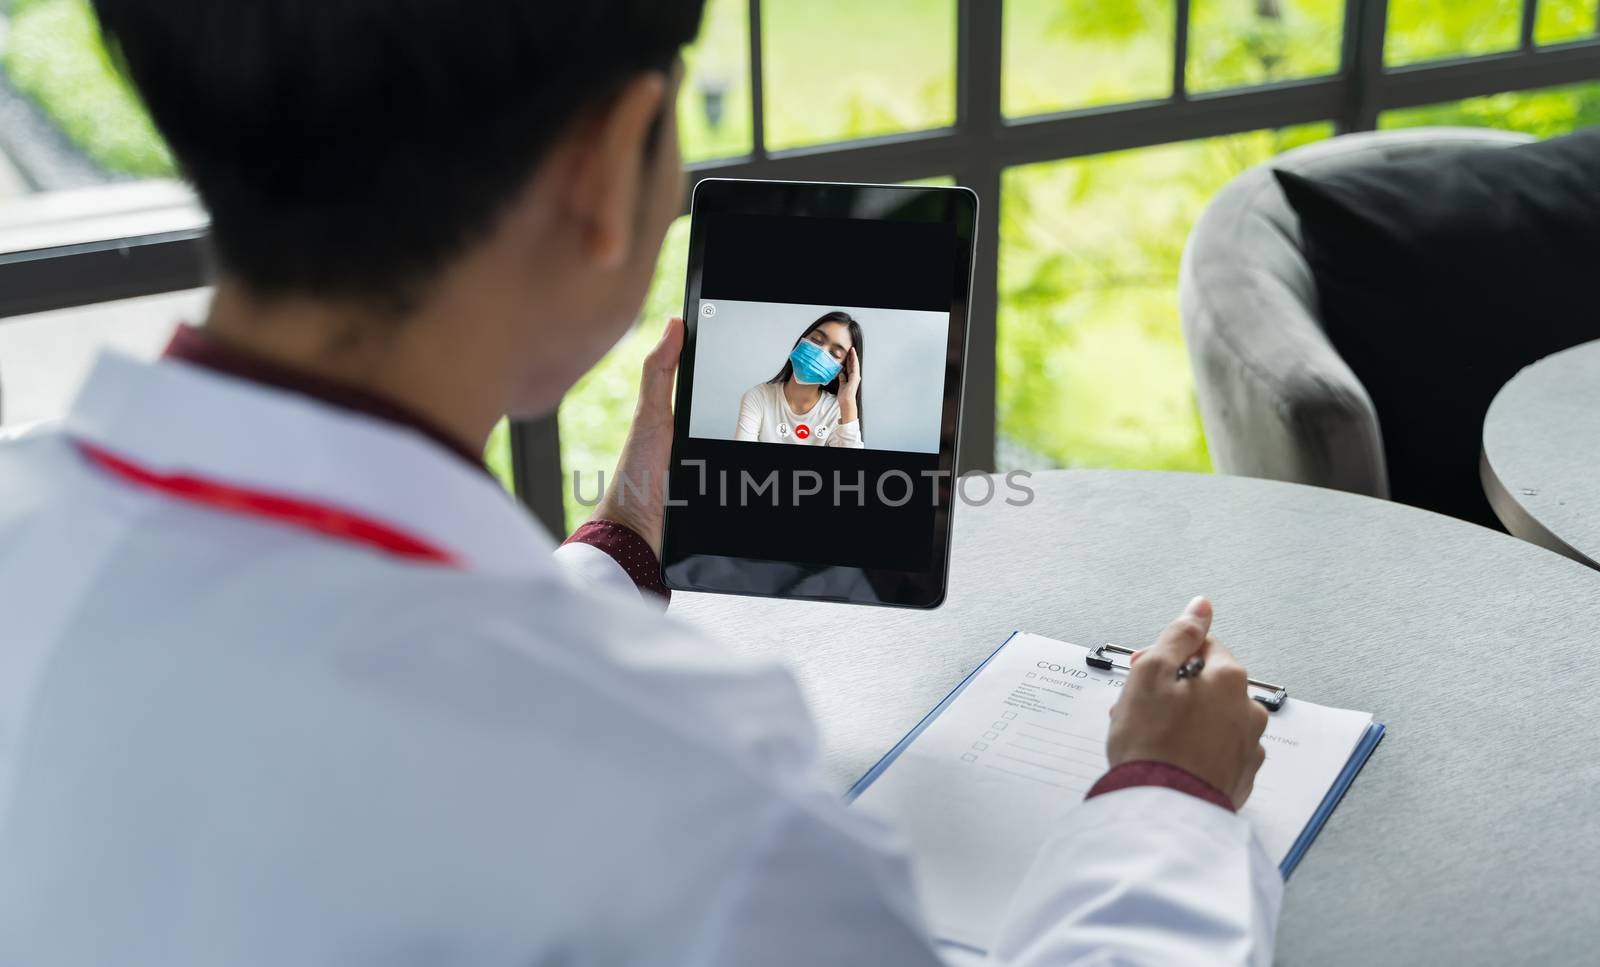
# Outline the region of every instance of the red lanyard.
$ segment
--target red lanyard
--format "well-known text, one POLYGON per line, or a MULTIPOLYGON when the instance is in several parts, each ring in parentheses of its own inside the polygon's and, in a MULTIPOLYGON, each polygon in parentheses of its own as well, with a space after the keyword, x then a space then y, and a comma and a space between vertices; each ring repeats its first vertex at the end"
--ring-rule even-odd
POLYGON ((159 491, 176 499, 225 512, 266 519, 312 531, 346 542, 367 545, 394 556, 448 566, 459 564, 451 554, 407 533, 345 510, 296 499, 215 482, 184 474, 164 474, 139 466, 87 442, 76 441, 77 447, 92 463, 129 484, 159 491))

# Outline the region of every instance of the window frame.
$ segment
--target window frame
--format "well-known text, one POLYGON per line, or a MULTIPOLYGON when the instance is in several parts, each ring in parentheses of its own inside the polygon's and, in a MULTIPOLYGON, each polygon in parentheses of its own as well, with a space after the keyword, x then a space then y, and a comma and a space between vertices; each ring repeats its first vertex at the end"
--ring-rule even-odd
MULTIPOLYGON (((1519 48, 1506 52, 1388 67, 1384 63, 1389 0, 1346 0, 1339 69, 1321 77, 1195 94, 1186 90, 1191 0, 1175 0, 1172 91, 1165 98, 1017 118, 1005 117, 1001 103, 1003 0, 955 0, 955 120, 949 127, 775 151, 766 149, 761 0, 747 0, 752 149, 748 154, 690 164, 690 179, 716 177, 893 183, 946 175, 977 192, 980 202, 961 439, 962 471, 995 469, 999 216, 1002 173, 1009 167, 1331 120, 1339 133, 1374 130, 1383 111, 1600 79, 1600 36, 1549 46, 1535 44, 1538 0, 1524 0, 1519 48)), ((204 219, 192 197, 165 181, 124 186, 98 196, 76 191, 76 212, 54 222, 49 243, 0 252, 0 325, 11 316, 208 285, 204 219)), ((512 461, 517 495, 555 534, 565 532, 560 444, 555 416, 512 425, 512 461)), ((51 195, 22 200, 0 213, 0 247, 17 238, 37 238, 51 195)))

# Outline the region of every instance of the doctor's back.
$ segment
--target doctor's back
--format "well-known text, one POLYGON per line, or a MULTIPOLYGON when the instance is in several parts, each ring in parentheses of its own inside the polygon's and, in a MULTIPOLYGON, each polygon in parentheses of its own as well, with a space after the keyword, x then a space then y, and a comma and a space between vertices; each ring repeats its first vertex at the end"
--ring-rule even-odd
MULTIPOLYGON (((482 465, 484 444, 503 417, 552 418, 563 396, 633 327, 684 189, 673 108, 702 0, 398 3, 388 0, 93 0, 108 39, 208 212, 217 283, 203 329, 181 328, 160 361, 101 356, 62 421, 0 443, 0 965, 182 967, 421 965, 935 965, 938 961, 898 839, 821 782, 813 733, 794 683, 780 668, 741 660, 646 603, 660 589, 661 492, 628 504, 617 480, 663 481, 671 448, 671 393, 685 328, 675 319, 642 366, 639 402, 610 487, 589 523, 560 547, 482 465)), ((1063 818, 1010 901, 990 954, 1000 964, 1266 964, 1271 958, 1283 882, 1238 812, 1261 761, 1265 716, 1210 628, 1210 604, 1197 597, 1129 674, 1107 748, 1111 770, 1063 818), (1175 670, 1205 655, 1206 676, 1187 682, 1175 670)))
MULTIPOLYGON (((894 924, 909 911, 885 911, 870 884, 893 858, 855 845, 849 816, 807 790, 813 742, 795 688, 779 670, 742 664, 678 633, 639 601, 594 599, 563 576, 534 524, 517 534, 530 566, 515 575, 402 562, 370 549, 134 488, 86 458, 69 425, 0 444, 0 789, 0 962, 37 965, 196 964, 782 963, 801 947, 790 926, 839 915, 894 924), (746 949, 753 936, 776 950, 746 949)), ((810 935, 801 962, 844 961, 825 936, 810 935)), ((906 928, 868 931, 892 948, 913 940, 906 928)))

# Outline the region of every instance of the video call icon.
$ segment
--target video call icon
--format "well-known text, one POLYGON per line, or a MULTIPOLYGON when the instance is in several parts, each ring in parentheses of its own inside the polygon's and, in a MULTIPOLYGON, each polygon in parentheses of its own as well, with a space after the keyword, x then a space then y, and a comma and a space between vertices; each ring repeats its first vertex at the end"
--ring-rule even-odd
POLYGON ((715 305, 709 302, 703 304, 700 311, 703 317, 710 318, 716 315, 717 309, 715 305))

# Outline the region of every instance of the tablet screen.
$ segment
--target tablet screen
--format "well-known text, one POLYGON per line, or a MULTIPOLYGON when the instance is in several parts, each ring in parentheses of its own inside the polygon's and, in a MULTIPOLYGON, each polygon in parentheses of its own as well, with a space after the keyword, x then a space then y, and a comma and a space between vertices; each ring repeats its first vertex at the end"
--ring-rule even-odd
POLYGON ((917 606, 937 604, 944 587, 974 205, 964 190, 708 181, 696 188, 685 314, 689 332, 679 380, 677 423, 664 567, 668 584, 677 588, 917 606))
POLYGON ((699 306, 699 346, 693 376, 696 386, 689 431, 695 438, 796 446, 868 449, 937 455, 940 445, 949 311, 861 306, 701 299, 699 306), (846 412, 839 401, 849 366, 862 375, 853 390, 854 412, 846 412))

